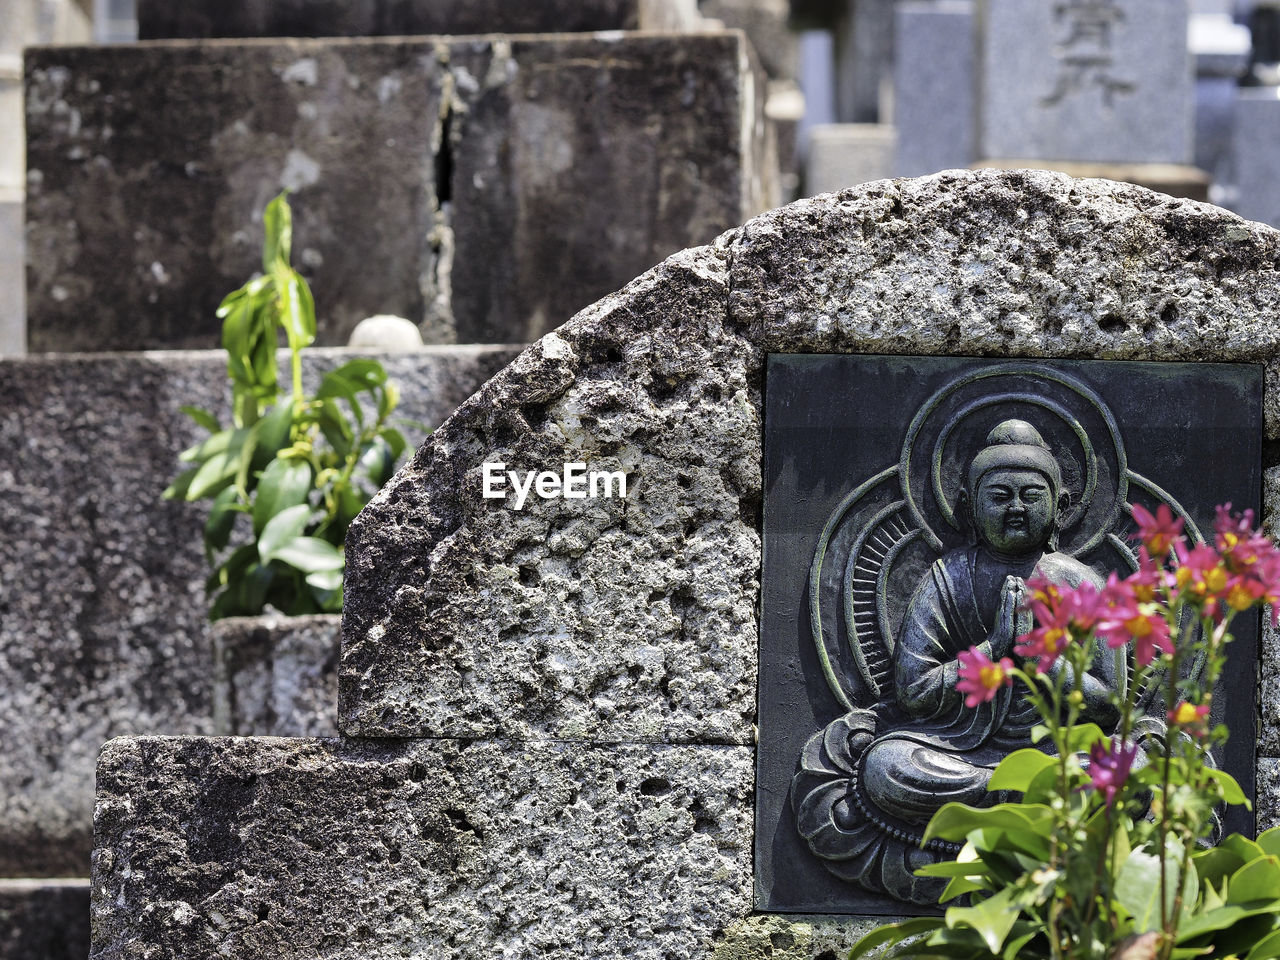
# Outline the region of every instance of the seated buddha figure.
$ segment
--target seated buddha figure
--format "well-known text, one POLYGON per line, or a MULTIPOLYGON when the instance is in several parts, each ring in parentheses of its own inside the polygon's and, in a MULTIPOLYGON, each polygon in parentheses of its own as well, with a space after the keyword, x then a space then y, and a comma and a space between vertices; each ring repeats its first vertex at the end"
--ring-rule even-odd
MULTIPOLYGON (((940 556, 924 575, 911 597, 893 649, 893 673, 897 705, 909 720, 880 734, 866 747, 860 780, 867 799, 899 821, 923 825, 945 803, 954 801, 983 806, 1002 798, 985 790, 996 765, 1013 750, 1031 745, 1030 732, 1038 717, 1017 687, 1001 689, 994 700, 969 709, 957 689, 959 653, 976 646, 991 660, 1013 655, 1016 638, 1033 627, 1023 606, 1029 578, 1038 577, 1074 588, 1087 580, 1100 588, 1103 580, 1096 571, 1057 549, 1057 531, 1069 503, 1058 462, 1035 427, 1023 420, 1006 420, 994 428, 970 463, 955 513, 969 527, 971 543, 940 556)), ((1084 699, 1082 722, 1092 721, 1110 730, 1118 719, 1106 696, 1114 678, 1114 657, 1099 641, 1089 673, 1081 680, 1084 699)), ((1060 659, 1054 669, 1067 669, 1060 659)))

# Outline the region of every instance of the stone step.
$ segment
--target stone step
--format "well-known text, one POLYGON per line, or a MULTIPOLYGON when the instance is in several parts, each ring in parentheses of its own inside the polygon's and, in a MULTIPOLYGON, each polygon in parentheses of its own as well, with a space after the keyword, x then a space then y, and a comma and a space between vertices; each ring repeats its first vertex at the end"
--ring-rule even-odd
POLYGON ((294 190, 294 261, 311 281, 320 316, 320 343, 344 343, 356 320, 373 313, 394 313, 419 323, 427 342, 529 342, 677 249, 705 242, 777 201, 777 163, 763 110, 764 83, 743 34, 730 31, 687 35, 609 34, 525 37, 156 42, 120 47, 50 47, 29 51, 27 59, 28 149, 28 343, 31 350, 118 350, 203 346, 217 342, 216 306, 260 264, 262 206, 283 187, 294 190))
POLYGON ((83 960, 88 956, 90 945, 89 917, 90 885, 88 878, 77 879, 0 879, 0 960, 83 960))
POLYGON ((543 0, 513 3, 507 0, 263 0, 138 0, 137 15, 140 40, 269 37, 403 36, 428 34, 563 33, 620 30, 689 30, 699 22, 695 0, 543 0))
POLYGON ((326 956, 370 960, 414 955, 443 960, 500 956, 566 958, 709 956, 714 940, 750 908, 752 751, 748 747, 495 743, 129 737, 106 744, 99 762, 93 958, 234 956, 240 960, 288 960, 326 956))
MULTIPOLYGON (((203 435, 178 409, 183 403, 213 408, 226 417, 225 357, 218 351, 36 357, 0 360, 0 526, 7 542, 0 564, 0 726, 7 731, 0 748, 0 877, 87 874, 91 845, 94 760, 103 741, 122 734, 210 732, 214 669, 202 582, 207 572, 201 546, 202 507, 160 501, 160 494, 177 470, 176 454, 203 435)), ((511 347, 454 346, 381 357, 402 390, 403 417, 435 426, 517 352, 511 347)), ((341 349, 309 351, 308 379, 352 355, 341 349)), ((422 441, 422 430, 405 429, 412 445, 422 441)))

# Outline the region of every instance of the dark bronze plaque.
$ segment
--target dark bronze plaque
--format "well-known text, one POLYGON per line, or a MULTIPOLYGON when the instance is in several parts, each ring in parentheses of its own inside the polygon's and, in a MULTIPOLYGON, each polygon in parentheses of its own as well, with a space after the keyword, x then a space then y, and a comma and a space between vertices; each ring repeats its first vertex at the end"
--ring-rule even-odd
MULTIPOLYGON (((946 851, 920 851, 918 840, 932 812, 948 800, 984 796, 991 767, 1027 734, 1025 705, 1016 697, 1005 707, 961 715, 954 708, 955 653, 984 641, 1005 643, 1028 626, 1017 610, 1017 589, 1033 570, 1073 584, 1135 569, 1128 504, 1167 505, 1186 520, 1190 536, 1211 539, 1214 507, 1223 502, 1258 510, 1261 474, 1261 367, 1248 365, 804 355, 772 355, 766 381, 764 554, 756 814, 756 904, 768 911, 889 914, 929 912, 934 891, 913 878, 914 867, 946 851), (985 485, 1006 482, 1031 488, 1050 507, 1029 509, 1025 518, 998 520, 981 505, 985 485)), ((1214 699, 1232 735, 1219 761, 1253 796, 1257 618, 1240 617, 1223 682, 1229 694, 1214 699)), ((1253 833, 1252 814, 1235 807, 1226 814, 1226 829, 1253 833)), ((1101 665, 1091 683, 1113 682, 1101 665)))

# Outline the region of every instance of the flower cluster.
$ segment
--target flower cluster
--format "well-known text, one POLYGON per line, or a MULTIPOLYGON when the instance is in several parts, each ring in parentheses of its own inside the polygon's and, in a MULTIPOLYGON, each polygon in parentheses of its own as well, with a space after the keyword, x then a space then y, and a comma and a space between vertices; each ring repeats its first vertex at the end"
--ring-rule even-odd
POLYGON ((959 654, 958 659, 959 668, 956 688, 959 692, 967 694, 965 701, 966 707, 973 708, 994 698, 999 689, 1012 684, 1014 666, 1010 658, 1006 657, 994 662, 976 646, 959 654))
MULTIPOLYGON (((1273 605, 1273 619, 1280 615, 1280 552, 1269 538, 1254 528, 1254 512, 1232 515, 1229 504, 1217 509, 1215 545, 1188 546, 1183 531, 1185 522, 1162 503, 1153 514, 1138 504, 1130 507, 1138 529, 1138 569, 1126 578, 1111 574, 1102 590, 1087 581, 1072 587, 1036 577, 1027 583, 1030 593, 1026 605, 1035 617, 1036 627, 1020 638, 1013 651, 1020 657, 1034 661, 1039 674, 1049 673, 1068 646, 1096 635, 1114 650, 1131 644, 1138 667, 1148 667, 1160 656, 1175 652, 1169 612, 1179 598, 1207 617, 1219 619, 1229 611, 1243 611, 1265 602, 1273 605), (1174 571, 1168 571, 1163 558, 1175 560, 1174 571)), ((1011 684, 1013 665, 1007 657, 995 662, 977 647, 960 655, 957 687, 970 707, 992 699, 1000 687, 1011 684)), ((1183 711, 1181 725, 1188 726, 1193 719, 1183 711)))

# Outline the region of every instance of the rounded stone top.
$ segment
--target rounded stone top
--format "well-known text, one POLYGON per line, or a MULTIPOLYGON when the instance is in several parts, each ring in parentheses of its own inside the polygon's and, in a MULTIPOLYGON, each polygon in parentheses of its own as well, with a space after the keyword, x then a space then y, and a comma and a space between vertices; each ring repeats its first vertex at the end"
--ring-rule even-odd
POLYGON ((1215 207, 1129 185, 1038 171, 974 170, 869 184, 789 204, 727 232, 707 246, 681 251, 532 344, 459 408, 353 523, 348 539, 339 725, 350 736, 470 736, 750 743, 754 719, 762 489, 762 418, 766 355, 772 352, 1243 361, 1267 364, 1266 434, 1280 438, 1275 389, 1280 333, 1280 233, 1215 207), (482 496, 485 463, 520 471, 556 470, 570 461, 627 474, 632 491, 625 500, 530 499, 520 507, 482 496))

